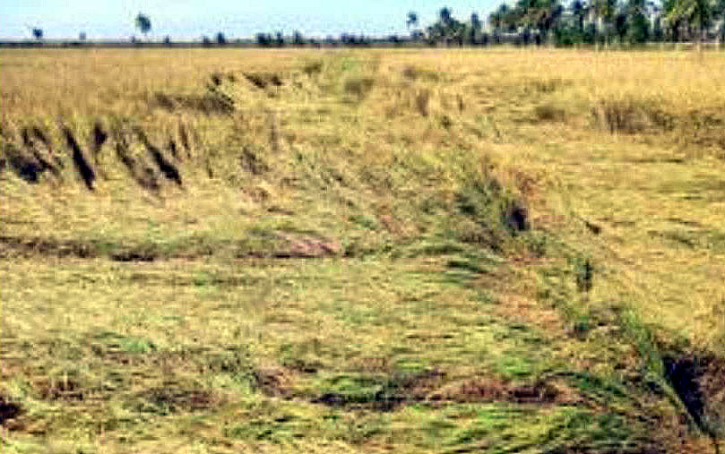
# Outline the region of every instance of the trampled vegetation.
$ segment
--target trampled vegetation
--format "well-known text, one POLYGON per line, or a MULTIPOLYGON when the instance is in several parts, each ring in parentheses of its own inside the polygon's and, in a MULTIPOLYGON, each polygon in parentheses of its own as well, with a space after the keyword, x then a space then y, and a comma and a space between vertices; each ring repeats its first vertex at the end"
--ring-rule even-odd
POLYGON ((549 51, 503 51, 86 50, 3 51, 0 123, 0 263, 2 308, 0 410, 3 451, 16 452, 633 452, 717 452, 725 425, 725 198, 725 76, 725 59, 716 54, 549 51))

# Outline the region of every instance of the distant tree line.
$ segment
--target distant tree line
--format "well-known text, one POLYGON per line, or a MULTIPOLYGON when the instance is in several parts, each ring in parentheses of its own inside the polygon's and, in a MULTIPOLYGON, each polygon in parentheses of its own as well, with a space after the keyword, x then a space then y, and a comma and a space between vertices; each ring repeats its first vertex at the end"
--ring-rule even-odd
POLYGON ((439 10, 436 22, 420 28, 418 12, 411 11, 406 15, 407 36, 394 35, 374 38, 344 33, 337 37, 329 36, 323 40, 306 39, 297 31, 291 36, 284 36, 282 32, 256 34, 256 44, 265 47, 280 47, 286 45, 323 45, 366 46, 375 44, 402 45, 411 43, 429 45, 464 46, 509 43, 521 45, 554 45, 563 46, 583 44, 608 46, 614 44, 636 45, 651 42, 695 42, 699 45, 705 41, 721 43, 725 41, 725 0, 572 0, 565 4, 560 0, 517 0, 515 4, 503 3, 489 15, 486 24, 476 12, 466 20, 458 20, 450 7, 444 7, 439 10))
MULTIPOLYGON (((377 37, 344 33, 337 37, 329 36, 323 39, 307 38, 299 30, 287 35, 280 31, 273 33, 258 32, 252 41, 237 40, 237 43, 253 43, 261 47, 308 46, 364 46, 385 44, 394 46, 410 44, 437 46, 465 46, 510 43, 520 45, 545 44, 562 46, 584 44, 608 46, 614 44, 636 45, 651 42, 695 42, 699 46, 705 41, 721 43, 725 41, 725 0, 570 0, 566 5, 560 0, 517 0, 514 4, 503 3, 489 15, 486 24, 477 13, 471 14, 468 20, 458 20, 449 6, 441 8, 434 23, 420 28, 418 13, 412 11, 407 14, 405 22, 409 35, 377 37)), ((147 15, 140 13, 134 18, 134 26, 146 37, 146 43, 153 24, 147 15)), ((219 32, 212 38, 203 35, 200 42, 206 47, 227 45, 229 41, 223 32, 219 32)), ((38 45, 42 43, 44 34, 40 27, 30 29, 38 45)), ((77 44, 85 43, 88 37, 81 31, 77 44)), ((171 37, 167 35, 161 42, 165 45, 172 45, 171 37)), ((132 36, 131 42, 137 45, 144 44, 132 36)))
POLYGON ((641 44, 649 42, 693 42, 714 41, 721 42, 725 40, 725 0, 662 0, 661 4, 648 0, 573 0, 565 6, 560 0, 518 0, 515 4, 503 3, 488 17, 488 28, 484 26, 479 16, 474 12, 468 21, 460 21, 454 17, 450 8, 444 7, 439 12, 437 21, 421 30, 417 28, 419 16, 414 12, 408 13, 406 24, 412 31, 409 40, 426 42, 431 45, 482 45, 499 43, 572 45, 579 44, 607 45, 612 44, 641 44))
POLYGON ((725 0, 663 0, 659 2, 648 0, 573 0, 566 7, 558 0, 518 0, 514 5, 503 3, 489 16, 492 37, 495 42, 502 36, 513 34, 523 44, 533 41, 567 45, 581 43, 600 45, 619 44, 640 44, 648 42, 674 42, 691 41, 699 43, 703 41, 722 41, 725 37, 725 0))

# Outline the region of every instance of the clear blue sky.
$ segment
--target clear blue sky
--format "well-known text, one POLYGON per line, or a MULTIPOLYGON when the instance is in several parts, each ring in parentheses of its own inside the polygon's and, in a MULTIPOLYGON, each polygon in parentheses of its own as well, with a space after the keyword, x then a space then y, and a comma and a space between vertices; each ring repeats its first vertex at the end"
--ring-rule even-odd
POLYGON ((29 27, 43 28, 46 40, 77 38, 81 31, 85 31, 89 39, 128 39, 132 34, 141 35, 134 28, 133 19, 138 12, 145 12, 152 21, 152 38, 160 39, 167 35, 177 39, 198 39, 203 35, 211 36, 221 30, 231 39, 251 37, 258 31, 274 32, 282 29, 287 35, 296 29, 308 36, 338 35, 343 32, 371 35, 407 34, 405 22, 407 12, 412 10, 418 12, 421 24, 431 23, 442 6, 451 7, 456 18, 467 19, 475 10, 483 19, 499 4, 500 0, 271 0, 261 1, 237 0, 132 0, 115 1, 99 0, 0 0, 0 38, 7 39, 27 38, 31 36, 29 27))

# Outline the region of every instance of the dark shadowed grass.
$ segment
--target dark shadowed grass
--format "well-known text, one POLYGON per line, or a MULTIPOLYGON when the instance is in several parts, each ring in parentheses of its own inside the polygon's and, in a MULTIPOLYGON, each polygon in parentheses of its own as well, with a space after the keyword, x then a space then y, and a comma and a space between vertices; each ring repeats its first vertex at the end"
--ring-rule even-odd
POLYGON ((79 175, 85 184, 88 190, 94 190, 94 182, 96 178, 96 175, 87 158, 81 149, 72 131, 68 127, 64 127, 63 132, 68 146, 71 151, 73 163, 79 175))

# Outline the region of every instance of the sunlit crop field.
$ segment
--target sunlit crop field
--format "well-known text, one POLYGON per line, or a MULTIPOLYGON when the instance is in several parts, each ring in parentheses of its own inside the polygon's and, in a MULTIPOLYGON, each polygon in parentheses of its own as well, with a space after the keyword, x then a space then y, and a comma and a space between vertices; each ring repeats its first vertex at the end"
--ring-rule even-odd
POLYGON ((1 348, 0 417, 3 452, 715 452, 725 432, 725 53, 492 49, 488 50, 82 50, 0 50, 0 248, 1 348))

